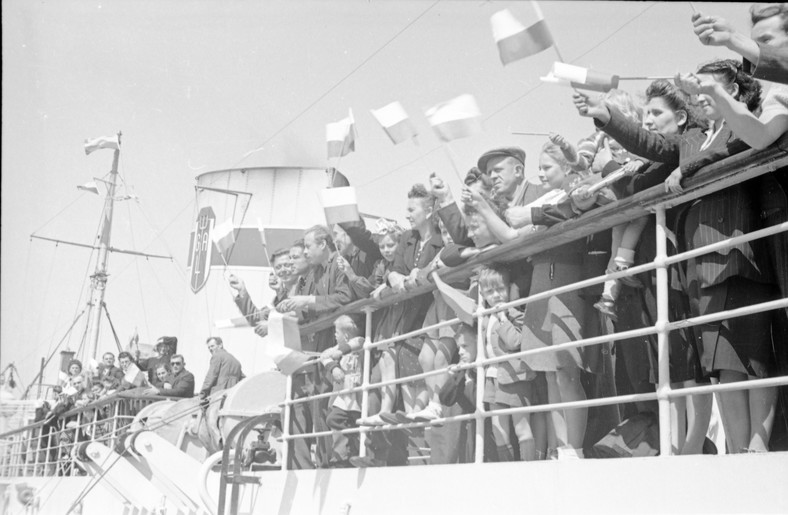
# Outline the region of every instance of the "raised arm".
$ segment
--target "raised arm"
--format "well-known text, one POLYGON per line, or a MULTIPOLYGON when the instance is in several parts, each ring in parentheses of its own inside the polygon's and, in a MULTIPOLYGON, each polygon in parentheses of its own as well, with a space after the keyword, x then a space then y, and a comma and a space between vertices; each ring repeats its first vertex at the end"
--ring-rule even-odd
POLYGON ((713 98, 717 108, 722 114, 734 134, 754 149, 763 149, 769 146, 788 130, 788 108, 777 100, 774 94, 768 95, 764 101, 761 116, 757 117, 749 111, 746 105, 736 100, 719 84, 715 81, 702 81, 694 74, 678 74, 675 80, 678 87, 690 94, 707 94, 713 98))
POLYGON ((359 220, 354 222, 344 222, 339 224, 341 228, 345 231, 354 245, 369 256, 373 261, 382 258, 379 247, 375 242, 372 233, 367 229, 363 220, 359 220))
POLYGON ((615 108, 607 105, 599 99, 592 98, 582 93, 574 93, 573 98, 576 107, 581 116, 594 118, 595 125, 609 135, 628 151, 652 161, 661 162, 678 165, 680 161, 680 137, 673 135, 665 135, 644 129, 637 123, 628 119, 615 108))

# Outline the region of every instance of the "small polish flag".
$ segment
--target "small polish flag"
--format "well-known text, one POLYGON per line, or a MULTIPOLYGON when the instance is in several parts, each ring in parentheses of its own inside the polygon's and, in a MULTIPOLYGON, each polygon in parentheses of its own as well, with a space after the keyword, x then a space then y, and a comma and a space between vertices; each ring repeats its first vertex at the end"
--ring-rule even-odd
POLYGON ((290 375, 315 358, 301 351, 301 339, 297 319, 272 310, 269 316, 266 352, 283 374, 290 375))
POLYGON ((229 257, 229 253, 235 243, 235 230, 231 219, 227 219, 227 220, 218 225, 214 226, 211 232, 211 238, 214 243, 221 253, 226 264, 229 257))
POLYGON ((140 372, 140 370, 135 363, 130 363, 124 375, 124 380, 129 383, 133 383, 137 376, 140 372))
POLYGON ((110 149, 119 150, 120 145, 117 136, 110 137, 102 137, 91 139, 86 139, 84 143, 85 154, 88 155, 93 152, 100 149, 110 149))
POLYGON ((446 141, 467 137, 482 131, 480 120, 481 113, 474 97, 469 94, 464 94, 428 109, 425 114, 434 131, 441 140, 446 141))
POLYGON ((352 110, 349 110, 349 116, 335 123, 326 124, 327 152, 328 158, 342 157, 355 150, 355 127, 352 110))
POLYGON ((326 189, 320 191, 320 199, 324 209, 326 220, 329 225, 333 225, 343 222, 354 222, 360 219, 355 188, 349 186, 347 187, 338 187, 326 189))
POLYGON ((92 181, 87 183, 83 185, 79 185, 78 184, 77 189, 92 193, 98 195, 99 193, 98 187, 96 183, 92 181))
POLYGON ((546 77, 540 78, 544 82, 580 89, 584 89, 601 92, 607 92, 618 87, 619 81, 619 76, 596 71, 581 67, 559 62, 554 62, 552 69, 546 77))
POLYGON ((468 325, 473 325, 475 321, 474 316, 477 306, 475 301, 460 291, 447 284, 441 279, 437 273, 433 273, 432 278, 446 303, 455 313, 462 322, 468 325))
POLYGON ((215 328, 219 329, 223 329, 245 327, 249 327, 250 324, 246 316, 242 316, 225 319, 215 320, 215 328))
POLYGON ((411 139, 417 135, 415 127, 402 106, 399 102, 393 102, 379 109, 370 111, 375 118, 395 145, 407 140, 411 139))
POLYGON ((491 17, 491 22, 494 39, 498 47, 501 60, 504 65, 538 53, 552 46, 554 42, 537 2, 531 2, 535 15, 535 22, 527 28, 518 21, 508 9, 497 12, 491 17))

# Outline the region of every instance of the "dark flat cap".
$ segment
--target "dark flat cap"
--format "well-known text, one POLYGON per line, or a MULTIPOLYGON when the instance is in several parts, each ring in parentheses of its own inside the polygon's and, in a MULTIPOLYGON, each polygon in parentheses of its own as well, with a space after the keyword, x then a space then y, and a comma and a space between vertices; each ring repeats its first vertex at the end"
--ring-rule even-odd
POLYGON ((486 152, 478 159, 477 166, 482 173, 487 173, 486 167, 489 160, 494 158, 505 157, 512 157, 524 164, 526 155, 525 151, 518 147, 505 147, 491 150, 486 152))

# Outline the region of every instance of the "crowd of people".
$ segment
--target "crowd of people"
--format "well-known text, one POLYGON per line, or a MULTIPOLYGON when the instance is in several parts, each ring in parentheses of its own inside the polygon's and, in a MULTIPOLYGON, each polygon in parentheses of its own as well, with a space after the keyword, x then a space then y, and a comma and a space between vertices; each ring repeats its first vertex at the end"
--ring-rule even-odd
MULTIPOLYGON (((164 336, 158 339, 153 357, 140 358, 140 350, 119 352, 117 362, 112 352, 104 352, 101 363, 85 370, 81 361, 72 358, 67 365, 67 373, 62 374, 59 383, 55 389, 56 399, 47 418, 51 420, 73 409, 88 406, 94 402, 113 397, 115 393, 124 392, 138 396, 158 396, 176 399, 195 397, 195 377, 187 368, 183 354, 177 354, 177 337, 164 336)), ((209 367, 201 387, 197 394, 201 400, 205 400, 213 393, 232 387, 245 377, 240 362, 224 349, 222 338, 212 335, 205 343, 211 355, 209 367)))
MULTIPOLYGON (((371 229, 361 221, 309 228, 302 239, 271 255, 273 300, 258 310, 239 276, 228 277, 239 309, 264 337, 271 309, 297 316, 302 323, 314 321, 357 299, 409 292, 431 281, 434 270, 460 265, 491 246, 512 241, 657 185, 676 195, 707 165, 746 150, 767 148, 788 131, 788 87, 773 83, 767 90, 756 78, 788 83, 788 3, 752 6, 752 40, 734 31, 725 19, 694 13, 693 28, 703 44, 725 46, 744 55, 745 61, 721 59, 700 65, 694 73, 678 74, 673 82, 657 79, 645 89, 645 103, 618 89, 598 96, 575 91, 573 99, 580 116, 593 119, 589 136, 574 145, 559 134, 551 134, 537 157, 540 183, 527 180, 525 151, 513 146, 486 151, 468 172, 458 199, 438 174, 412 186, 404 202, 410 230, 384 220, 371 229)), ((359 458, 359 433, 339 431, 353 427, 438 421, 428 431, 432 464, 469 460, 469 423, 441 423, 445 416, 476 411, 475 386, 483 384, 485 409, 493 410, 581 400, 602 395, 654 392, 658 374, 656 336, 623 339, 610 346, 573 347, 516 357, 485 367, 483 380, 474 369, 450 365, 473 362, 480 351, 487 357, 550 347, 598 335, 655 325, 657 321, 656 272, 628 275, 602 285, 556 294, 480 319, 481 328, 460 322, 434 327, 457 316, 439 293, 422 293, 376 310, 371 317, 373 343, 427 328, 425 333, 374 349, 370 364, 371 384, 446 369, 421 380, 371 389, 368 414, 361 415, 361 392, 295 404, 290 417, 292 434, 334 430, 333 438, 297 439, 291 442, 291 468, 397 465, 407 464, 408 430, 369 431, 367 458, 359 458)), ((480 266, 471 279, 451 285, 491 307, 655 260, 656 221, 652 214, 516 261, 480 266)), ((744 381, 788 374, 788 310, 779 308, 669 332, 670 383, 673 388, 744 381)), ((671 322, 788 297, 788 234, 782 233, 694 257, 669 267, 671 322)), ((577 408, 489 417, 484 459, 496 461, 582 458, 604 434, 631 419, 653 420, 655 401, 597 409, 577 408)), ((788 172, 783 168, 668 209, 669 253, 685 252, 788 220, 788 172)), ((333 326, 302 338, 302 349, 320 354, 320 364, 296 371, 292 381, 294 398, 361 385, 364 317, 342 315, 333 326)), ((770 387, 716 393, 727 452, 767 452, 774 427, 785 426, 785 415, 777 422, 778 388, 770 387)), ((712 418, 712 394, 695 394, 673 400, 673 453, 680 454, 711 452, 707 436, 712 418)))

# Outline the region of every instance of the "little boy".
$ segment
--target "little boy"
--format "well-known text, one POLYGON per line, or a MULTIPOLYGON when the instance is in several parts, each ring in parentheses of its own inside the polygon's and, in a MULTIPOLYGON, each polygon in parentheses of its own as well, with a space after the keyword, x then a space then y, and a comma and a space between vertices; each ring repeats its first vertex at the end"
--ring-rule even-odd
MULTIPOLYGON (((364 339, 359 328, 352 318, 343 314, 334 321, 336 345, 321 353, 321 360, 325 367, 326 376, 334 384, 334 391, 340 391, 361 385, 362 356, 358 353, 363 347, 364 339)), ((356 423, 361 413, 361 392, 338 394, 334 399, 326 419, 329 428, 336 431, 356 427, 356 423)), ((332 457, 329 461, 330 467, 350 467, 350 457, 358 456, 359 444, 359 437, 357 433, 348 435, 334 432, 332 457)))

